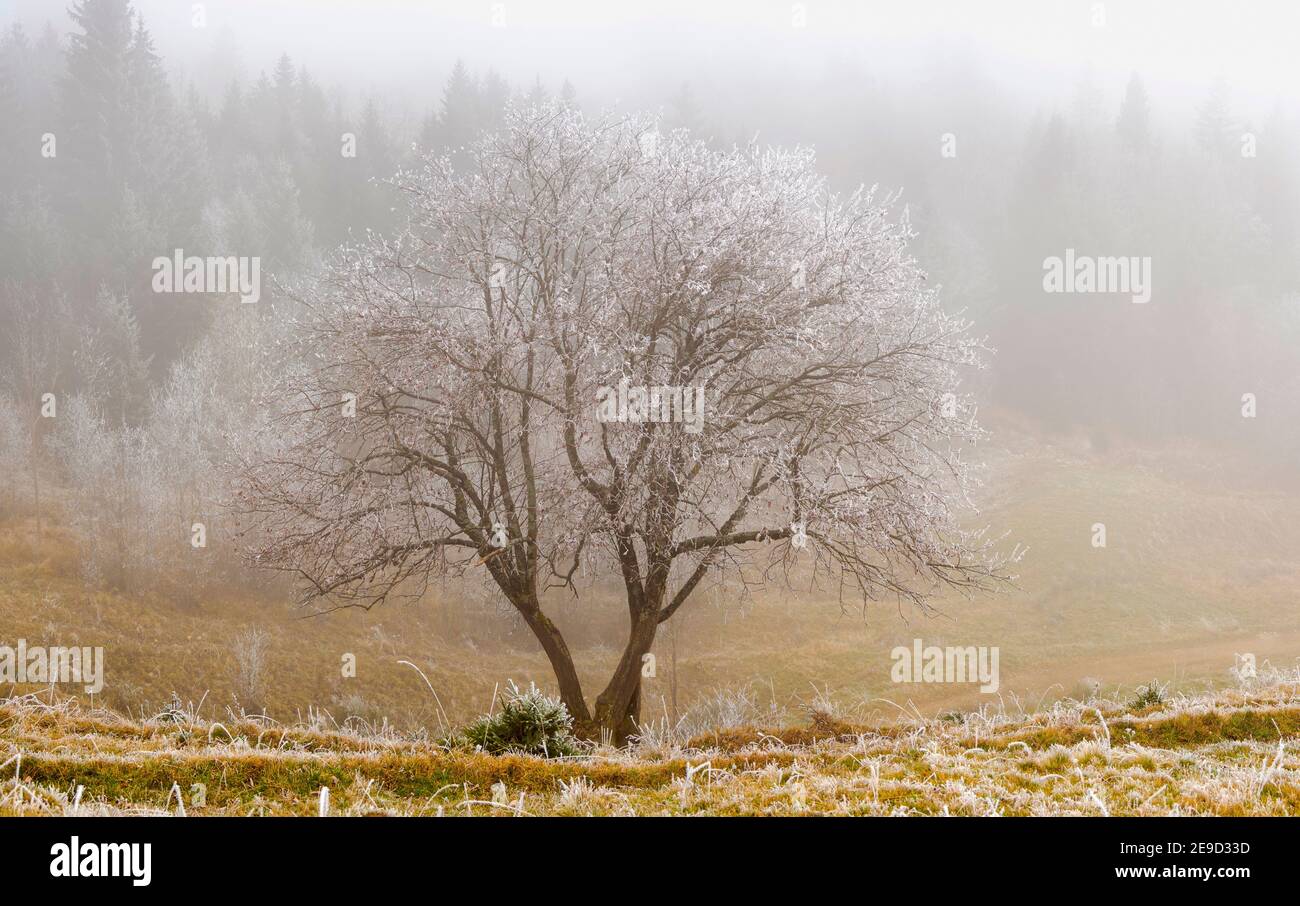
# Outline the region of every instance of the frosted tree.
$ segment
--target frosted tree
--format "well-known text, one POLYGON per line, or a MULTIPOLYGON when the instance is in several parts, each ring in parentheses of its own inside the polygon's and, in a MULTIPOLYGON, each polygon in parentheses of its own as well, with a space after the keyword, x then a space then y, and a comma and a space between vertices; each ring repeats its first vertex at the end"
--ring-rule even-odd
MULTIPOLYGON (((29 438, 29 419, 25 417, 25 407, 5 393, 0 393, 0 465, 9 475, 22 475, 31 472, 30 458, 32 450, 29 438)), ((0 501, 0 512, 6 519, 18 512, 19 495, 22 482, 9 480, 0 501)))
POLYGON ((154 396, 147 425, 148 441, 163 476, 153 493, 160 515, 158 536, 150 540, 154 548, 172 553, 168 573, 181 576, 192 593, 221 569, 239 563, 227 510, 232 463, 252 455, 246 444, 258 436, 259 411, 255 406, 267 365, 264 352, 270 345, 267 335, 275 331, 273 314, 254 321, 238 305, 225 307, 216 314, 212 331, 192 350, 174 364, 164 384, 154 396), (196 547, 195 523, 202 524, 202 547, 196 547))
POLYGON ((911 229, 868 189, 837 198, 817 174, 811 152, 748 148, 722 153, 639 117, 590 123, 572 109, 553 105, 509 112, 504 128, 470 146, 468 169, 436 158, 394 180, 411 204, 408 230, 341 251, 323 278, 299 287, 298 366, 274 393, 273 449, 249 467, 241 495, 254 560, 298 575, 308 598, 368 607, 397 595, 420 595, 431 576, 479 576, 497 586, 544 648, 579 732, 624 741, 637 727, 643 661, 659 630, 705 582, 780 583, 796 575, 824 583, 847 603, 883 599, 923 606, 938 590, 987 588, 1001 577, 1006 559, 958 518, 974 479, 958 450, 979 438, 970 403, 958 393, 959 371, 980 364, 982 345, 963 320, 946 315, 907 250, 911 229), (617 577, 626 591, 629 634, 613 675, 589 703, 566 640, 543 606, 550 594, 573 592, 582 573, 617 577))
POLYGON ((79 558, 85 576, 92 581, 101 581, 115 590, 133 591, 157 573, 160 551, 146 541, 157 538, 161 507, 157 492, 165 477, 160 469, 157 450, 150 445, 145 430, 106 418, 93 397, 79 394, 66 402, 51 446, 58 455, 66 479, 71 525, 76 531, 79 558))
POLYGON ((173 365, 165 382, 151 395, 145 416, 136 422, 123 418, 118 405, 122 392, 118 373, 110 367, 118 362, 110 354, 96 360, 92 342, 82 356, 88 390, 71 397, 62 409, 50 446, 58 456, 72 524, 76 530, 86 576, 120 589, 165 588, 172 597, 192 601, 223 567, 237 563, 225 514, 231 462, 250 457, 249 441, 257 436, 258 413, 253 407, 268 362, 257 354, 267 345, 259 326, 235 305, 216 315, 212 331, 189 353, 173 365), (119 394, 93 390, 118 385, 119 394))
POLYGON ((43 539, 45 514, 42 498, 43 474, 46 468, 48 433, 58 409, 58 392, 61 388, 64 335, 60 323, 67 304, 57 292, 44 297, 24 291, 12 284, 0 284, 0 316, 7 327, 0 346, 0 390, 7 398, 6 406, 12 406, 5 429, 11 490, 18 484, 17 476, 24 471, 35 521, 35 536, 38 542, 43 539))

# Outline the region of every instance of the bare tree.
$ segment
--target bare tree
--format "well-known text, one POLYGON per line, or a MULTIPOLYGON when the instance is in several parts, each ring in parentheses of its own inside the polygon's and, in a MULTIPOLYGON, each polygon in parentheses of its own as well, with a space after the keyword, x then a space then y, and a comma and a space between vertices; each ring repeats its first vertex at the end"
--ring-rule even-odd
POLYGON ((161 469, 158 452, 142 428, 112 423, 89 395, 76 395, 66 403, 52 446, 62 465, 66 493, 70 501, 69 523, 75 528, 82 569, 87 578, 104 581, 115 590, 136 590, 147 580, 156 578, 164 547, 160 543, 159 519, 162 489, 167 477, 161 469))
POLYGON ((15 426, 22 432, 25 449, 21 456, 29 472, 33 511, 36 521, 36 542, 41 543, 44 533, 44 506, 42 500, 42 469, 47 458, 46 437, 52 414, 57 412, 57 398, 52 396, 47 404, 46 394, 53 395, 58 388, 61 368, 59 320, 65 305, 61 297, 53 296, 44 302, 33 294, 22 292, 7 283, 0 291, 4 319, 9 336, 5 359, 0 360, 0 386, 6 386, 16 404, 19 418, 15 426))
POLYGON ((395 594, 421 594, 430 575, 485 573, 521 614, 547 654, 580 732, 625 740, 639 720, 641 667, 658 631, 704 583, 725 575, 753 584, 808 575, 835 588, 846 603, 888 597, 922 606, 939 587, 983 588, 999 579, 1005 561, 981 533, 964 530, 956 515, 973 480, 957 449, 979 437, 969 403, 957 393, 959 369, 978 365, 982 346, 961 319, 946 316, 906 249, 910 227, 867 189, 842 198, 829 194, 810 152, 747 148, 724 153, 638 118, 587 123, 579 113, 553 106, 511 112, 503 129, 470 148, 468 170, 435 158, 394 180, 411 202, 411 225, 401 235, 341 251, 323 278, 295 292, 302 309, 297 367, 276 393, 275 447, 248 470, 241 501, 257 530, 249 539, 255 561, 299 574, 308 597, 368 607, 395 594), (630 632, 614 674, 589 708, 566 640, 541 606, 548 590, 576 590, 579 571, 617 574, 626 590, 630 632))

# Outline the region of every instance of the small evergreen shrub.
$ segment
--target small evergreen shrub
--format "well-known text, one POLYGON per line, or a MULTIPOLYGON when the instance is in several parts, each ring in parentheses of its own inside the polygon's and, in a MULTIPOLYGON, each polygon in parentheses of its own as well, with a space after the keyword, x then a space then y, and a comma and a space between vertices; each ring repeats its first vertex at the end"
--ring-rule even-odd
POLYGON ((1136 698, 1129 708, 1136 710, 1165 704, 1164 690, 1154 681, 1150 684, 1138 688, 1136 698))
POLYGON ((562 701, 544 694, 531 683, 526 691, 521 690, 511 681, 503 694, 501 707, 492 714, 481 717, 460 733, 462 742, 492 754, 523 753, 549 757, 559 757, 579 754, 579 742, 571 735, 572 719, 562 701))

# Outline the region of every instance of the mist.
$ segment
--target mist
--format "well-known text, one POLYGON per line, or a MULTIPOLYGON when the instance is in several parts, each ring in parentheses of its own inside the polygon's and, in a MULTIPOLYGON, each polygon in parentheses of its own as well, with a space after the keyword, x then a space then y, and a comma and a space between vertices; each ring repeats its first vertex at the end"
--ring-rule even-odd
MULTIPOLYGON (((1300 6, 1281 2, 555 2, 0 0, 0 522, 0 651, 98 652, 95 704, 132 720, 270 726, 478 755, 521 751, 493 735, 503 705, 547 714, 564 759, 616 749, 691 759, 728 733, 753 746, 839 740, 915 717, 966 757, 970 716, 1023 697, 1082 727, 1092 712, 1143 721, 1167 707, 1239 707, 1242 695, 1287 696, 1300 646, 1300 90, 1300 6)), ((1209 806, 1190 788, 1156 801, 1161 814, 1273 809, 1263 794, 1209 806)), ((1024 812, 1074 814, 1094 806, 1041 794, 1024 812)), ((29 695, 62 680, 0 671, 0 681, 29 695)), ((545 808, 616 808, 566 791, 545 808)), ((932 813, 974 807, 935 798, 932 813)))

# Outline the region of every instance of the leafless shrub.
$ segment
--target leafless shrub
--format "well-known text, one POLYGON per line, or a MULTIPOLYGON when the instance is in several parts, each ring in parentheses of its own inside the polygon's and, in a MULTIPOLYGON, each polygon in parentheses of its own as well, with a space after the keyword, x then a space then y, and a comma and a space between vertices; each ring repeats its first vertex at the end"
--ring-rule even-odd
POLYGON ((270 637, 265 631, 259 628, 251 628, 235 636, 231 646, 235 661, 234 685, 237 697, 246 710, 261 711, 264 691, 265 673, 270 637))

